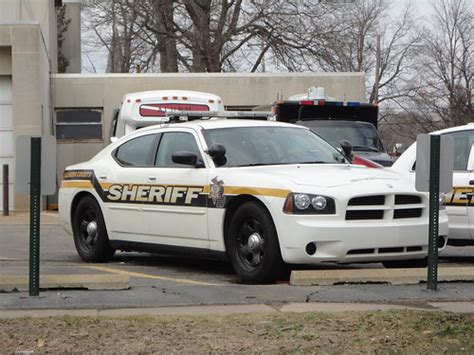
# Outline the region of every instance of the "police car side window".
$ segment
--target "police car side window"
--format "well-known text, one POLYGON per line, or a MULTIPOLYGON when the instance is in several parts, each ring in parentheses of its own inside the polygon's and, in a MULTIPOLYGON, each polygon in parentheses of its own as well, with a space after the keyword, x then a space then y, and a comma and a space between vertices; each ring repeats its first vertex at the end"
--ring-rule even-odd
POLYGON ((118 162, 123 165, 128 166, 145 166, 149 165, 149 157, 150 151, 153 146, 153 142, 156 136, 157 135, 147 135, 136 138, 128 141, 117 148, 115 152, 115 157, 118 162))
POLYGON ((198 160, 202 158, 197 144, 195 138, 192 134, 184 132, 171 132, 169 133, 164 133, 161 139, 155 161, 155 166, 162 167, 183 167, 182 165, 174 163, 172 160, 172 154, 178 151, 185 151, 193 153, 197 155, 198 160))
POLYGON ((471 147, 474 142, 474 131, 460 131, 447 134, 453 138, 454 144, 454 170, 467 170, 467 166, 471 147))

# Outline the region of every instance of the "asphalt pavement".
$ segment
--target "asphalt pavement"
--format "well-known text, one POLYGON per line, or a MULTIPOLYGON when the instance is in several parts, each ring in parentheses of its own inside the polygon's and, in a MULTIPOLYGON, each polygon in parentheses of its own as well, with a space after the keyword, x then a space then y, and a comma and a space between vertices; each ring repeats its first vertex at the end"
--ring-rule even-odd
MULTIPOLYGON (((126 287, 116 290, 94 290, 61 288, 42 290, 40 297, 28 297, 27 292, 16 292, 0 293, 0 310, 79 309, 88 310, 125 309, 202 306, 226 306, 265 305, 273 308, 291 304, 345 303, 370 303, 429 308, 432 303, 455 302, 466 305, 463 309, 474 310, 470 302, 474 301, 474 282, 458 282, 440 283, 437 291, 428 291, 424 283, 412 285, 394 285, 379 283, 346 284, 322 286, 291 286, 288 279, 269 285, 244 285, 239 283, 231 266, 223 262, 184 257, 131 253, 119 253, 108 264, 86 264, 76 254, 72 238, 59 227, 56 214, 44 214, 42 218, 41 237, 41 275, 81 275, 85 278, 95 275, 120 275, 128 280, 126 287)), ((0 277, 28 276, 28 224, 25 216, 16 215, 12 217, 0 217, 0 277)), ((440 267, 461 266, 466 267, 474 266, 474 247, 453 248, 449 247, 440 257, 440 267)), ((372 264, 354 265, 329 265, 311 268, 337 270, 382 269, 381 264, 372 264)))

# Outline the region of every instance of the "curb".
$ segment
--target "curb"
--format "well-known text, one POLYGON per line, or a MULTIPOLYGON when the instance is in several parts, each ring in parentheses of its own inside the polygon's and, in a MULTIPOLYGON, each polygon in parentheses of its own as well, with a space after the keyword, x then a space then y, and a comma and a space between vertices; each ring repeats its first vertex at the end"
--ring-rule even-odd
POLYGON ((148 316, 186 316, 222 315, 267 313, 304 313, 308 312, 331 313, 358 312, 390 311, 391 310, 407 310, 445 312, 468 314, 474 313, 474 302, 437 302, 425 304, 422 306, 409 306, 386 304, 344 303, 292 303, 281 306, 272 306, 264 304, 242 305, 190 306, 170 307, 102 309, 20 309, 0 310, 0 319, 7 319, 27 317, 53 317, 64 316, 87 317, 125 317, 148 316))
MULTIPOLYGON (((66 274, 64 275, 41 275, 40 280, 40 289, 77 289, 100 290, 122 290, 129 289, 129 276, 110 274, 66 274)), ((28 291, 29 285, 29 277, 24 275, 19 276, 0 276, 0 291, 9 292, 28 291)))
MULTIPOLYGON (((345 270, 296 270, 292 271, 290 279, 290 284, 294 286, 302 286, 331 285, 345 283, 389 283, 393 285, 412 284, 419 284, 427 279, 427 268, 411 268, 409 269, 367 269, 345 270)), ((474 281, 474 267, 440 267, 438 271, 438 282, 459 281, 474 281)))

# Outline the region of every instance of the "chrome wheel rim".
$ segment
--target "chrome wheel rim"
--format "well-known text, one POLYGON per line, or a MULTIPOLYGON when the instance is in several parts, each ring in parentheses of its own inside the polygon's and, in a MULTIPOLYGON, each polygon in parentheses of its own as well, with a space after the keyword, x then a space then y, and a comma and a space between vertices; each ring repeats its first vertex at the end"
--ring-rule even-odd
POLYGON ((237 237, 237 249, 239 258, 244 265, 248 268, 256 268, 263 262, 265 242, 263 231, 261 225, 257 220, 250 218, 245 221, 242 224, 237 237))
POLYGON ((80 223, 80 235, 81 243, 84 249, 88 251, 92 251, 96 244, 98 237, 98 231, 97 216, 95 212, 92 208, 89 208, 84 211, 83 216, 80 223))

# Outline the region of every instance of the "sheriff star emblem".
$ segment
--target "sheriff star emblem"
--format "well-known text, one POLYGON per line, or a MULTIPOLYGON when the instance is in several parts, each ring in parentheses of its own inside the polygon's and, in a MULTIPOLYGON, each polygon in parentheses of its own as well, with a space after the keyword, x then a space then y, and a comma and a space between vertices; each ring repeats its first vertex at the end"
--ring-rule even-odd
POLYGON ((225 200, 224 191, 224 184, 223 180, 219 180, 217 176, 211 180, 210 189, 210 197, 214 205, 215 206, 220 208, 224 207, 225 200))

